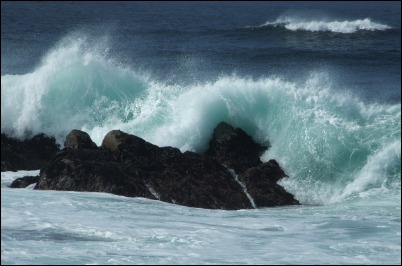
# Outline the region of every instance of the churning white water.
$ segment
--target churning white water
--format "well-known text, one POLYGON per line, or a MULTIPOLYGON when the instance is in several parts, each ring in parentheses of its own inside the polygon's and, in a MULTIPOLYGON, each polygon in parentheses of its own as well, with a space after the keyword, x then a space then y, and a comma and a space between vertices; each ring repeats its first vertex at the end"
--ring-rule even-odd
MULTIPOLYGON (((1 246, 2 254, 1 258, 2 264, 325 264, 329 262, 335 264, 399 264, 401 260, 401 227, 400 190, 393 191, 383 187, 370 190, 338 203, 314 206, 297 206, 233 211, 211 210, 185 207, 142 198, 132 198, 100 193, 86 193, 51 191, 38 191, 30 189, 11 189, 6 187, 15 177, 28 174, 25 172, 5 172, 1 174, 2 181, 1 246)), ((37 174, 37 170, 30 173, 37 174)))

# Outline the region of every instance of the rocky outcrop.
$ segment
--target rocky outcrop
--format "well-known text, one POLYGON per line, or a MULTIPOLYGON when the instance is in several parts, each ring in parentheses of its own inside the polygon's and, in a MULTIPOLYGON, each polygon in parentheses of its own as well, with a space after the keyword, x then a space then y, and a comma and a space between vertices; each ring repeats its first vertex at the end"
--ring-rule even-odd
POLYGON ((288 193, 284 188, 277 184, 277 181, 287 176, 279 165, 275 160, 271 160, 267 162, 251 168, 245 171, 241 176, 246 187, 254 202, 257 207, 274 207, 286 205, 296 205, 300 203, 294 198, 292 194, 288 193))
POLYGON ((25 188, 32 184, 36 183, 39 181, 40 177, 38 176, 23 176, 25 177, 18 178, 13 181, 10 185, 9 187, 12 188, 25 188))
POLYGON ((211 141, 209 143, 209 148, 204 154, 217 160, 228 167, 232 169, 237 173, 241 173, 250 168, 258 165, 262 163, 260 157, 263 152, 267 150, 267 147, 256 143, 249 135, 239 128, 234 128, 230 125, 222 121, 214 130, 211 141))
POLYGON ((256 143, 242 129, 236 129, 222 122, 215 130, 210 145, 210 149, 204 154, 199 154, 187 151, 183 153, 178 148, 168 147, 158 147, 136 136, 117 130, 110 131, 104 138, 101 147, 97 147, 86 133, 75 129, 67 135, 64 149, 57 153, 40 171, 40 177, 35 189, 50 190, 83 191, 103 192, 132 197, 143 197, 193 207, 228 210, 253 208, 253 204, 258 207, 269 207, 293 204, 299 204, 293 197, 277 184, 277 181, 287 176, 275 160, 263 164, 258 157, 267 148, 256 143))
POLYGON ((66 137, 66 139, 64 145, 65 147, 75 149, 96 149, 98 148, 95 143, 91 140, 90 136, 85 132, 79 130, 73 129, 66 137))
POLYGON ((126 196, 134 196, 151 198, 152 194, 148 190, 141 180, 138 180, 139 176, 132 176, 133 170, 118 162, 118 159, 112 154, 103 150, 83 149, 73 149, 65 148, 54 157, 40 172, 40 180, 34 189, 45 189, 54 190, 77 191, 106 192, 126 196))
POLYGON ((97 150, 89 149, 73 149, 65 148, 53 158, 48 165, 41 170, 39 184, 34 188, 41 189, 107 192, 125 196, 150 198, 192 207, 216 209, 236 209, 251 208, 251 204, 239 185, 225 167, 218 162, 202 155, 190 152, 182 153, 178 149, 170 147, 158 147, 140 138, 117 130, 108 133, 103 140, 101 148, 97 150))
POLYGON ((9 137, 2 133, 1 136, 1 171, 34 170, 40 169, 42 167, 60 150, 54 139, 49 137, 44 134, 39 134, 28 140, 22 141, 9 137))

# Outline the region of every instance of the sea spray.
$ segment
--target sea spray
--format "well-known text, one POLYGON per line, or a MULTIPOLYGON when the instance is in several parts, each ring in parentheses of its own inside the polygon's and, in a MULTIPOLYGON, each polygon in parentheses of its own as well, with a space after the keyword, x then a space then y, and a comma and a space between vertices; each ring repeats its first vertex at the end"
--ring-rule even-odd
POLYGON ((107 56, 106 48, 90 48, 86 40, 78 38, 64 42, 51 51, 33 72, 23 75, 4 75, 1 81, 1 131, 16 137, 24 138, 40 132, 56 137, 59 143, 63 144, 65 136, 72 128, 87 131, 99 146, 106 133, 113 129, 118 129, 141 137, 150 142, 160 146, 175 146, 183 151, 190 150, 200 152, 205 151, 215 126, 222 121, 243 129, 260 143, 272 147, 262 156, 263 162, 273 158, 280 163, 290 178, 280 182, 304 204, 327 204, 385 184, 395 188, 395 182, 400 182, 400 152, 392 148, 385 161, 392 162, 391 170, 374 171, 372 181, 381 173, 381 182, 360 181, 366 172, 376 168, 368 167, 377 153, 380 158, 383 151, 401 141, 401 104, 365 103, 350 92, 336 90, 329 73, 314 72, 303 81, 295 82, 272 76, 257 79, 235 75, 225 75, 212 81, 185 85, 176 84, 168 85, 141 74, 127 67, 120 66, 107 56), (358 184, 359 189, 353 189, 358 184))
POLYGON ((387 182, 391 183, 398 180, 391 180, 398 176, 399 171, 399 182, 400 178, 401 148, 401 142, 400 140, 388 145, 369 157, 366 164, 358 173, 355 179, 350 183, 346 186, 342 194, 336 197, 336 201, 345 198, 350 195, 368 190, 371 188, 387 187, 386 181, 387 182))
POLYGON ((8 75, 2 76, 1 83, 2 89, 1 93, 2 99, 1 103, 2 109, 1 130, 19 138, 25 138, 41 132, 58 137, 60 142, 63 134, 76 127, 78 128, 87 123, 94 125, 101 123, 110 116, 123 111, 121 104, 133 98, 142 92, 143 81, 132 72, 117 66, 107 58, 107 44, 101 40, 96 44, 88 38, 73 34, 64 39, 44 57, 40 65, 31 73, 20 75, 8 75))
MULTIPOLYGON (((251 264, 342 264, 401 265, 400 112, 401 108, 401 19, 401 2, 340 1, 336 2, 207 2, 173 2, 166 5, 149 2, 66 2, 2 1, 1 131, 25 139, 40 131, 56 137, 61 145, 70 129, 84 129, 99 146, 107 131, 121 129, 159 145, 173 145, 181 149, 201 152, 205 150, 217 124, 223 120, 233 126, 239 126, 261 144, 270 143, 270 147, 261 160, 275 159, 289 177, 279 181, 288 190, 304 204, 288 207, 262 208, 234 211, 191 208, 156 200, 126 197, 103 193, 17 189, 6 187, 17 177, 40 174, 38 172, 2 172, 1 226, 2 238, 1 264, 251 264), (293 20, 282 24, 259 26, 268 21, 274 23, 285 16, 293 20), (53 46, 63 35, 65 40, 53 46), (373 28, 363 30, 364 23, 373 28), (381 31, 381 25, 392 27, 381 31)), ((156 183, 147 180, 157 193, 162 193, 156 183)))
POLYGON ((150 184, 146 183, 145 184, 145 185, 148 189, 151 194, 157 199, 160 200, 160 196, 150 184))

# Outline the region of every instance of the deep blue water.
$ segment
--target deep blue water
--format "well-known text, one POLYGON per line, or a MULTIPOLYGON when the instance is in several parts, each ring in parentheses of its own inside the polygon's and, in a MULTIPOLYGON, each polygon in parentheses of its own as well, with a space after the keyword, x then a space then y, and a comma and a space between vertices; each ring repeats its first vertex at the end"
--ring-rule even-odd
POLYGON ((58 143, 63 145, 66 134, 73 129, 85 130, 98 146, 108 131, 116 129, 137 135, 154 144, 201 152, 206 149, 214 128, 221 121, 240 127, 261 143, 272 147, 261 157, 262 161, 277 160, 289 177, 280 184, 301 202, 303 206, 232 211, 218 211, 190 208, 152 200, 127 198, 99 193, 83 193, 7 188, 14 178, 35 172, 1 173, 1 264, 397 264, 401 262, 401 2, 64 2, 21 2, 1 1, 1 132, 22 139, 41 132, 55 137, 58 143))
POLYGON ((365 97, 400 103, 401 64, 400 49, 401 31, 400 6, 399 2, 260 2, 124 2, 89 2, 85 3, 67 2, 6 2, 2 1, 1 55, 1 74, 23 74, 31 71, 40 63, 40 59, 64 37, 75 32, 88 36, 95 43, 101 38, 108 38, 108 55, 120 63, 150 73, 154 79, 172 82, 210 81, 222 75, 236 74, 255 77, 278 75, 297 80, 302 79, 311 71, 327 71, 338 87, 356 90, 365 97), (359 30, 351 35, 330 31, 293 31, 280 27, 257 27, 269 21, 273 22, 282 16, 310 22, 354 21, 368 18, 371 22, 390 26, 387 30, 359 30))

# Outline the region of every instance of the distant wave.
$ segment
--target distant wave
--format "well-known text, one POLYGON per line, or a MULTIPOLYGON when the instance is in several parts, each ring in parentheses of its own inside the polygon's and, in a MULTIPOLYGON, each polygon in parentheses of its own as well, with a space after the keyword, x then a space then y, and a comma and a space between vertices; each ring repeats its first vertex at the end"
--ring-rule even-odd
POLYGON ((282 17, 273 22, 268 21, 262 25, 258 26, 258 28, 267 27, 283 27, 288 30, 295 31, 324 32, 331 32, 348 34, 357 32, 358 31, 379 31, 377 30, 383 31, 392 28, 389 26, 384 24, 376 23, 372 21, 368 18, 349 21, 348 20, 340 21, 309 20, 293 18, 289 17, 282 17))

